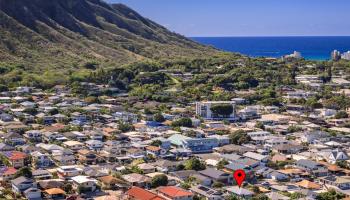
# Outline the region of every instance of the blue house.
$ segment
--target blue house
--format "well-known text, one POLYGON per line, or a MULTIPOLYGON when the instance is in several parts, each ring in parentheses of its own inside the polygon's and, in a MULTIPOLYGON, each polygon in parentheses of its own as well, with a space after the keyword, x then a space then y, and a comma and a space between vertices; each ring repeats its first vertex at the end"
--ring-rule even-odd
POLYGON ((220 146, 219 145, 219 141, 215 138, 191 138, 183 135, 177 134, 175 134, 170 137, 167 139, 171 141, 171 144, 184 149, 189 150, 193 153, 205 153, 212 152, 213 148, 220 146))

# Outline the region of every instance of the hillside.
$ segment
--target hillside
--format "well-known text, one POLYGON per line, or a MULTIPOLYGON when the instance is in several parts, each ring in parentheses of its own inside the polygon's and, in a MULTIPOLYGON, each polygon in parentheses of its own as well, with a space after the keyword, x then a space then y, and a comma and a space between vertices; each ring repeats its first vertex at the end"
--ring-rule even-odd
POLYGON ((87 62, 96 62, 105 65, 123 64, 142 59, 176 58, 192 56, 196 57, 213 54, 215 50, 196 43, 178 34, 172 32, 150 20, 143 17, 125 5, 119 4, 110 5, 100 0, 0 0, 0 62, 20 63, 33 69, 70 67, 77 68, 87 62))

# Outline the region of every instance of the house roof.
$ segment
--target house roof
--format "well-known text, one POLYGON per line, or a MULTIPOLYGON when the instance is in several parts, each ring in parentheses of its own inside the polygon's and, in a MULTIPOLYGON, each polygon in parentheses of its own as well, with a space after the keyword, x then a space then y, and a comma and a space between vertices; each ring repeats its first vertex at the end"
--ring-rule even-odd
POLYGON ((167 186, 165 187, 160 187, 158 190, 158 192, 164 194, 168 197, 175 198, 180 197, 193 196, 193 193, 182 189, 178 187, 174 186, 167 186))
POLYGON ((17 171, 15 168, 11 167, 2 167, 4 168, 0 168, 0 175, 12 175, 16 173, 17 171))
POLYGON ((269 156, 262 155, 257 153, 252 152, 248 152, 242 155, 244 156, 255 160, 259 160, 260 161, 265 159, 269 156))
POLYGON ((149 177, 135 173, 133 173, 131 174, 123 175, 123 179, 131 183, 136 182, 149 182, 152 180, 149 177))
POLYGON ((15 151, 12 151, 8 152, 3 152, 2 154, 10 160, 19 160, 27 158, 27 154, 23 153, 24 152, 15 151))
POLYGON ((65 144, 63 145, 70 146, 81 145, 82 147, 83 143, 76 141, 70 140, 62 143, 65 144))
POLYGON ((31 181, 32 183, 32 180, 27 178, 23 176, 21 176, 11 181, 13 183, 11 184, 18 185, 25 182, 31 181))
POLYGON ((54 195, 65 194, 65 191, 61 190, 63 189, 57 188, 50 188, 52 189, 48 189, 44 191, 46 193, 50 195, 54 195))
POLYGON ((147 146, 146 149, 150 151, 158 151, 162 148, 155 146, 147 146))
POLYGON ((70 178, 75 182, 79 184, 85 183, 88 182, 95 182, 96 184, 97 180, 96 179, 92 179, 87 176, 77 176, 70 178))
POLYGON ((151 192, 141 188, 137 187, 133 187, 127 191, 126 194, 136 200, 165 200, 164 198, 160 197, 157 195, 151 192))
POLYGON ((225 189, 229 192, 231 192, 239 196, 250 196, 254 194, 254 193, 248 190, 241 187, 235 186, 230 186, 232 187, 228 187, 225 189))
POLYGON ((308 189, 320 189, 321 187, 320 185, 313 182, 306 180, 304 180, 295 184, 298 185, 300 187, 308 189))
POLYGON ((221 176, 225 174, 226 174, 228 173, 218 170, 217 170, 213 168, 208 168, 202 171, 199 171, 199 173, 205 176, 212 178, 217 179, 221 176))

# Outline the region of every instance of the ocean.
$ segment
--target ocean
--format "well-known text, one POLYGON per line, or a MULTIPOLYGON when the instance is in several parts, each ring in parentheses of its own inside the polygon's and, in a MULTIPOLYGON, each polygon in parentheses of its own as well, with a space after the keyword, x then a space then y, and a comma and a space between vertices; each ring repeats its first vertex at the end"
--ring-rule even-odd
POLYGON ((284 55, 290 54, 298 50, 306 60, 329 60, 331 56, 331 52, 335 49, 343 53, 350 50, 350 36, 327 36, 313 37, 309 37, 191 37, 191 39, 200 43, 213 46, 224 51, 235 52, 239 52, 239 53, 254 57, 271 57, 278 58, 284 55))

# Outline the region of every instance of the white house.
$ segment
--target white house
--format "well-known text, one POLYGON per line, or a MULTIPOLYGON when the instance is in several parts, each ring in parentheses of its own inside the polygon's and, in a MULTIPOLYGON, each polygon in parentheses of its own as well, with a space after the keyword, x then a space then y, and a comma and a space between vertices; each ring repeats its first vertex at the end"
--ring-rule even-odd
POLYGON ((63 147, 64 146, 74 151, 77 151, 83 148, 84 146, 84 144, 80 142, 76 141, 74 141, 70 140, 72 141, 67 141, 63 143, 63 147))
POLYGON ((87 142, 86 140, 86 145, 89 149, 94 150, 99 150, 103 148, 104 143, 98 140, 88 140, 87 142))
POLYGON ((196 115, 208 120, 221 120, 225 119, 230 120, 235 120, 236 118, 236 114, 235 109, 236 105, 235 101, 204 101, 202 102, 196 102, 196 115), (232 106, 233 107, 233 111, 230 115, 224 116, 213 113, 211 109, 214 105, 227 105, 227 104, 232 106))
POLYGON ((84 191, 95 191, 96 189, 97 180, 95 179, 90 178, 87 176, 76 176, 71 178, 73 182, 73 187, 76 189, 80 187, 80 188, 84 188, 84 191))

